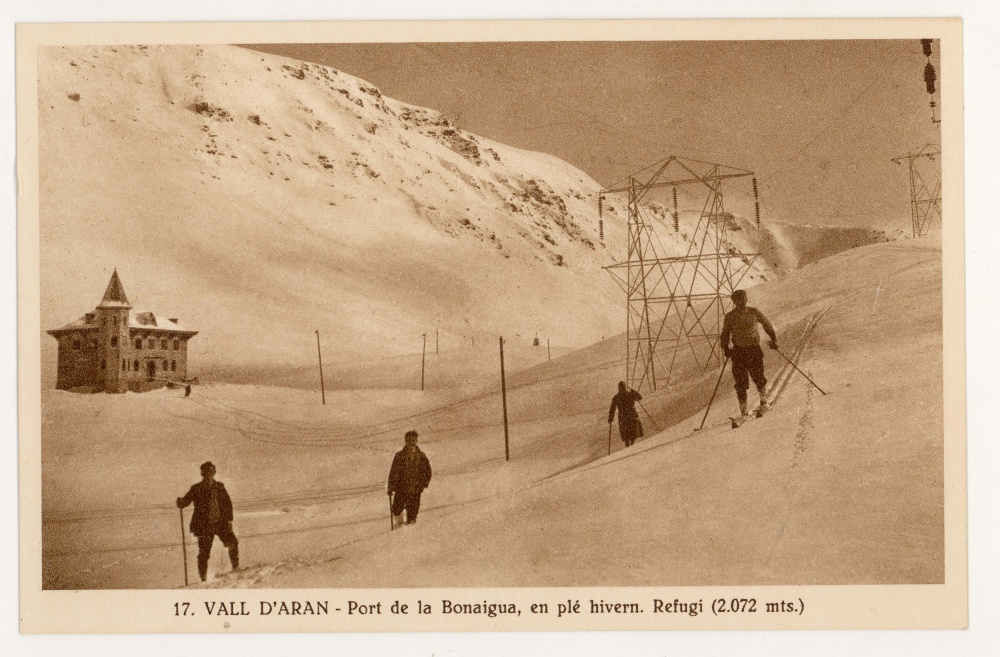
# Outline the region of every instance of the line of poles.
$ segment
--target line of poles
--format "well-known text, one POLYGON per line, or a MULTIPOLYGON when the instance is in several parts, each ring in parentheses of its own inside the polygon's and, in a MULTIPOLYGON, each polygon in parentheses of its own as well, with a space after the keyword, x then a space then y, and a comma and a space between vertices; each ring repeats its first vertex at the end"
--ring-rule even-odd
MULTIPOLYGON (((505 461, 510 462, 508 409, 507 404, 504 350, 504 339, 500 335, 499 341, 502 409, 504 432, 504 445, 505 461)), ((720 369, 719 375, 699 426, 698 430, 703 429, 711 408, 713 404, 729 361, 727 356, 720 369)), ((325 389, 322 362, 320 335, 316 329, 317 348, 321 389, 321 398, 325 406, 325 389)), ((812 385, 824 395, 828 394, 821 388, 807 375, 785 354, 781 350, 776 350, 784 359, 812 385)), ((421 391, 425 390, 426 348, 427 334, 423 333, 421 365, 421 391)), ((646 414, 653 426, 654 430, 659 431, 653 418, 644 405, 639 402, 640 407, 646 414)), ((439 354, 439 328, 435 336, 435 352, 439 354)), ((609 423, 608 442, 608 454, 611 454, 611 426, 609 423)), ((551 348, 550 339, 546 338, 547 345, 548 359, 551 360, 551 348)))
MULTIPOLYGON (((315 330, 317 345, 318 362, 321 391, 321 402, 325 406, 325 391, 324 374, 322 362, 322 358, 320 334, 319 330, 315 330)), ((426 375, 426 365, 427 333, 422 333, 422 340, 420 390, 425 391, 426 375)), ((440 355, 440 328, 435 330, 435 355, 440 355)), ((546 340, 547 354, 547 358, 550 362, 552 358, 551 351, 551 342, 548 337, 546 340)))
MULTIPOLYGON (((500 374, 502 409, 504 433, 504 447, 505 461, 510 462, 510 448, 504 348, 504 337, 499 335, 500 374)), ((724 361, 710 399, 698 429, 703 428, 730 359, 726 357, 724 361)), ((184 531, 184 516, 183 509, 179 509, 182 550, 183 554, 185 586, 189 585, 186 543, 186 537, 184 531)), ((319 330, 315 330, 319 365, 322 401, 325 406, 325 389, 323 377, 321 345, 319 330)), ((821 388, 783 352, 775 348, 780 355, 813 386, 824 395, 828 394, 821 388)), ((423 333, 423 342, 421 385, 421 390, 424 390, 424 368, 426 349, 426 333, 423 333)), ((647 416, 655 431, 660 430, 652 416, 642 403, 638 401, 639 405, 647 416)), ((610 457, 612 446, 612 423, 608 422, 607 452, 610 457)), ((391 515, 392 499, 390 496, 390 530, 394 529, 391 515)), ((439 346, 439 334, 436 333, 436 354, 439 346)), ((549 340, 547 339, 550 360, 551 354, 549 340)))

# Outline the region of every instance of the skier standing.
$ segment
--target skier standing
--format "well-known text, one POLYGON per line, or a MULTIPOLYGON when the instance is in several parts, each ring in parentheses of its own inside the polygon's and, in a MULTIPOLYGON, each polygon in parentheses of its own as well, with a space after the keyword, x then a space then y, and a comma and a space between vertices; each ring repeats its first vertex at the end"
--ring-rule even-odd
POLYGON ((197 560, 199 574, 202 582, 206 581, 209 558, 214 539, 217 535, 228 550, 233 570, 237 570, 239 566, 238 540, 232 530, 233 513, 231 500, 223 484, 213 479, 217 468, 209 461, 202 464, 200 468, 202 480, 192 486, 184 497, 177 498, 176 505, 182 509, 194 502, 194 511, 190 525, 190 531, 197 537, 199 549, 197 560))
POLYGON ((392 527, 403 525, 403 511, 406 511, 405 525, 414 524, 417 520, 422 492, 430 483, 432 472, 428 458, 417 446, 418 433, 410 429, 405 435, 405 447, 394 455, 388 479, 388 494, 391 499, 392 527))
POLYGON ((769 409, 766 393, 766 381, 763 365, 763 356, 757 324, 761 324, 770 339, 768 344, 771 349, 778 349, 776 332, 770 321, 756 308, 747 306, 747 293, 741 289, 734 291, 731 295, 735 308, 725 315, 721 337, 721 343, 725 357, 732 359, 732 372, 740 407, 741 421, 747 416, 747 392, 749 385, 748 379, 753 379, 759 393, 760 405, 757 411, 760 415, 769 409))
POLYGON ((643 398, 640 393, 627 387, 624 381, 618 383, 618 393, 613 397, 609 411, 608 420, 609 425, 613 422, 616 408, 618 412, 619 427, 621 438, 627 447, 632 445, 638 437, 643 437, 643 430, 634 404, 643 398))

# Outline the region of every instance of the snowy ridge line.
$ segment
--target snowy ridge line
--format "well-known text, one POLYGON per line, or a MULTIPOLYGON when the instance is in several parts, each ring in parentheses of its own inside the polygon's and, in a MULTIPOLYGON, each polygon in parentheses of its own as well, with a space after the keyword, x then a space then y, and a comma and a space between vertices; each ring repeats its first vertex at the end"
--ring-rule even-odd
MULTIPOLYGON (((310 435, 324 436, 318 440, 303 442, 291 442, 262 440, 262 442, 303 446, 312 445, 334 444, 345 441, 355 442, 360 439, 375 438, 404 430, 414 421, 446 414, 461 406, 485 400, 498 395, 500 391, 499 387, 495 390, 489 390, 464 397, 435 408, 408 415, 376 425, 374 430, 365 432, 339 431, 329 431, 320 426, 298 425, 276 419, 255 411, 240 409, 224 403, 213 397, 207 398, 225 408, 240 414, 257 416, 278 426, 271 429, 261 429, 256 432, 267 430, 279 436, 301 435, 305 432, 310 435)), ((508 393, 540 384, 566 378, 572 376, 609 368, 621 363, 623 359, 617 358, 592 365, 577 368, 554 375, 507 386, 508 393)), ((487 425, 463 425, 453 428, 481 428, 495 424, 491 423, 487 425)), ((537 367, 544 367, 546 362, 515 374, 512 378, 537 367)), ((198 404, 211 408, 199 400, 198 404)), ((367 444, 374 444, 381 441, 376 440, 367 444)))
MULTIPOLYGON (((247 440, 258 443, 297 447, 311 447, 345 443, 348 439, 339 439, 335 441, 319 439, 295 441, 278 439, 270 440, 266 438, 274 432, 268 432, 264 429, 245 429, 239 423, 240 414, 248 413, 240 409, 229 409, 230 417, 236 426, 230 426, 194 416, 164 411, 174 417, 204 424, 237 432, 247 440)), ((491 422, 480 424, 466 424, 456 425, 434 429, 433 433, 438 435, 462 430, 490 428, 499 426, 497 422, 491 422)), ((388 439, 362 441, 354 440, 349 443, 354 446, 372 446, 385 443, 388 439)), ((368 438, 381 435, 395 434, 404 427, 375 433, 363 434, 354 434, 360 438, 368 438)), ((205 405, 208 409, 222 413, 226 411, 205 405)), ((437 440, 426 440, 426 444, 433 444, 437 440)))

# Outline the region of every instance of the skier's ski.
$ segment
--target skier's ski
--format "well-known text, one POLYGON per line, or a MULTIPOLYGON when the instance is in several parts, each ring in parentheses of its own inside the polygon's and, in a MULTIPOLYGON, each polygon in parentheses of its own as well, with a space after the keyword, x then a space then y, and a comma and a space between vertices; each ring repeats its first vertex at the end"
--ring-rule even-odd
POLYGON ((770 404, 759 406, 753 414, 744 415, 740 417, 730 417, 731 424, 731 428, 735 429, 741 426, 752 417, 760 418, 768 412, 771 408, 770 404))

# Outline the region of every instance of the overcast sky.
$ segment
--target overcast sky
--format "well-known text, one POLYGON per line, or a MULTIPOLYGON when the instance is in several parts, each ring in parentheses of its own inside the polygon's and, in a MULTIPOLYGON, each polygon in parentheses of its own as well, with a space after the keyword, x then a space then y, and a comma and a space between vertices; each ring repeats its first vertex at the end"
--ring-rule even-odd
MULTIPOLYGON (((764 219, 817 224, 889 224, 909 231, 909 184, 906 170, 889 159, 940 140, 937 126, 931 123, 929 103, 923 80, 924 57, 918 40, 835 41, 410 43, 390 44, 274 44, 254 47, 277 54, 328 65, 371 82, 385 94, 402 101, 439 110, 461 128, 518 147, 555 154, 607 185, 673 153, 753 170, 760 178, 764 219)), ((727 192, 748 197, 749 185, 727 192)))

